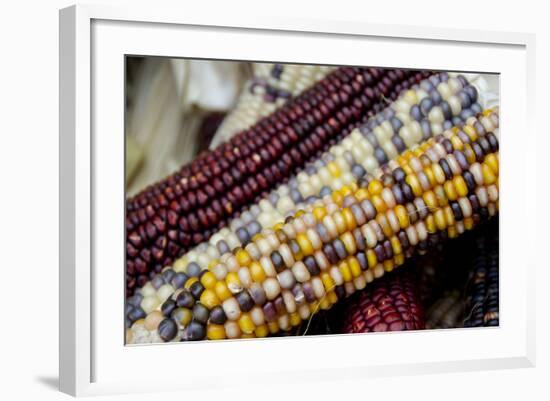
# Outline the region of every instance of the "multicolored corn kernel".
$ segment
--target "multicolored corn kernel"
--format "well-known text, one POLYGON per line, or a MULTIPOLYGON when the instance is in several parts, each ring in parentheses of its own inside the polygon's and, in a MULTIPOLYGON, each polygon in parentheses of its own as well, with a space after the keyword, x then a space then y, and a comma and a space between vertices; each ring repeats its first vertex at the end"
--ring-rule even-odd
MULTIPOLYGON (((439 135, 417 148, 405 153, 398 167, 390 173, 399 178, 393 181, 381 180, 383 186, 371 185, 351 192, 344 197, 336 196, 327 197, 289 218, 280 227, 262 232, 263 237, 272 236, 271 245, 256 256, 238 256, 243 265, 236 261, 239 250, 226 255, 219 262, 228 273, 215 278, 224 287, 228 287, 230 295, 219 304, 227 322, 223 325, 226 338, 246 338, 291 330, 319 310, 328 310, 338 301, 364 288, 368 283, 399 266, 412 255, 426 252, 432 242, 437 242, 442 233, 451 239, 498 212, 498 139, 490 132, 477 133, 461 140, 457 131, 445 135, 439 135), (425 168, 433 168, 456 150, 470 148, 489 137, 494 137, 494 145, 482 150, 483 154, 470 154, 464 157, 467 163, 441 182, 434 181, 426 188, 422 187, 422 194, 415 196, 412 190, 404 190, 408 185, 408 178, 417 173, 415 157, 425 161, 425 168), (423 199, 423 195, 450 182, 454 184, 455 178, 469 174, 474 176, 473 187, 469 187, 465 195, 453 201, 448 198, 449 191, 441 191, 434 207, 428 207, 423 199), (267 277, 262 283, 250 280, 249 267, 255 260, 263 266, 267 277), (392 191, 397 188, 408 195, 392 201, 383 198, 378 202, 373 201, 386 189, 392 191), (316 265, 315 273, 301 276, 293 271, 298 263, 316 265), (401 204, 409 211, 404 226, 391 216, 401 204), (293 241, 305 232, 313 252, 309 257, 309 245, 294 246, 293 241), (310 213, 314 207, 324 207, 327 211, 320 222, 310 213), (483 170, 487 165, 495 176, 496 182, 474 172, 483 170), (346 219, 344 209, 359 205, 352 220, 346 219), (325 229, 325 240, 317 241, 314 232, 325 229), (453 213, 452 202, 458 202, 461 214, 453 213), (428 149, 436 149, 432 154, 428 149)), ((201 291, 191 291, 208 271, 204 270, 196 277, 192 277, 172 294, 171 300, 189 292, 194 298, 191 323, 181 324, 174 340, 196 340, 206 338, 209 326, 215 323, 206 318, 208 308, 200 301, 201 291), (194 309, 200 304, 200 314, 194 309)), ((128 331, 128 343, 148 342, 157 338, 158 326, 147 337, 139 320, 128 331)), ((146 297, 141 300, 142 308, 145 302, 146 297)), ((146 314, 158 313, 155 309, 146 314)))
POLYGON ((340 137, 347 134, 363 119, 381 110, 388 99, 394 99, 397 95, 396 87, 404 89, 419 81, 430 73, 399 70, 347 68, 340 68, 273 114, 210 152, 201 155, 194 161, 163 181, 151 186, 127 201, 126 210, 127 248, 126 252, 127 268, 127 295, 131 295, 136 287, 142 285, 151 277, 187 249, 207 239, 217 230, 225 225, 228 219, 247 205, 268 192, 275 184, 283 181, 310 159, 317 156, 340 137))

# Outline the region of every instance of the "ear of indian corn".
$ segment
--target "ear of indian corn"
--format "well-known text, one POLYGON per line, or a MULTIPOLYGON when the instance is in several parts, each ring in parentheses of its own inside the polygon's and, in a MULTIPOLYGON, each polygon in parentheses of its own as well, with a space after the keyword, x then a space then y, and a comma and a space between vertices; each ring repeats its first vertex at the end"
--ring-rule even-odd
MULTIPOLYGON (((374 156, 373 139, 368 136, 376 134, 377 144, 387 145, 389 140, 382 127, 387 128, 389 121, 399 129, 394 132, 394 137, 400 138, 400 132, 407 130, 415 132, 421 128, 419 122, 402 114, 401 110, 408 110, 418 106, 427 98, 437 98, 441 96, 433 83, 437 79, 441 80, 440 84, 447 84, 454 89, 445 96, 451 103, 461 95, 466 88, 457 77, 445 81, 446 75, 430 77, 430 81, 424 81, 419 85, 429 91, 427 92, 420 88, 403 94, 400 99, 360 128, 364 135, 358 130, 325 153, 315 164, 306 168, 307 174, 298 176, 280 187, 268 197, 233 219, 228 227, 213 235, 209 242, 202 244, 175 262, 172 271, 195 276, 224 254, 241 246, 253 253, 249 241, 264 228, 268 228, 284 220, 285 215, 291 215, 293 210, 300 209, 320 198, 342 188, 343 185, 353 185, 368 172, 373 172, 378 163, 374 156), (349 149, 363 149, 352 154, 349 149), (311 195, 311 191, 317 192, 317 196, 311 195), (371 124, 374 119, 377 124, 371 124)), ((164 273, 155 276, 145 287, 153 286, 158 296, 151 294, 145 302, 147 312, 159 305, 170 287, 172 267, 167 267, 164 273)), ((434 132, 438 132, 439 119, 434 121, 429 113, 431 109, 424 107, 424 117, 421 121, 423 126, 433 127, 422 136, 417 134, 412 142, 407 142, 408 145, 413 145, 434 132)), ((457 108, 450 116, 453 121, 461 123, 473 114, 473 110, 457 108)), ((144 313, 140 311, 132 310, 127 325, 144 313)), ((489 117, 498 120, 494 113, 487 117, 481 117, 487 126, 493 124, 489 117)), ((266 246, 266 241, 260 241, 258 245, 260 249, 266 246)), ((443 126, 451 121, 445 120, 443 126)), ((392 142, 398 141, 392 137, 392 142)))
POLYGON ((400 90, 408 88, 430 73, 422 71, 346 68, 337 70, 271 115, 212 151, 201 155, 195 160, 164 180, 151 186, 127 201, 126 212, 127 247, 126 251, 127 275, 127 294, 131 295, 136 286, 142 285, 151 277, 187 249, 207 239, 245 206, 269 191, 274 185, 283 181, 291 174, 351 130, 361 120, 381 110, 387 101, 395 98, 400 90))
POLYGON ((155 309, 143 319, 138 319, 127 333, 127 343, 163 341, 258 337, 294 327, 320 309, 328 309, 340 299, 365 287, 367 283, 400 265, 416 252, 425 252, 431 239, 443 232, 451 238, 472 227, 482 220, 498 213, 498 140, 492 132, 496 127, 475 125, 481 119, 472 119, 464 126, 434 137, 398 159, 399 166, 389 172, 382 169, 380 174, 364 182, 364 187, 330 196, 298 212, 284 223, 263 232, 251 242, 257 244, 260 238, 270 238, 271 246, 255 256, 241 248, 220 259, 217 265, 224 265, 224 274, 217 277, 211 270, 202 270, 197 277, 183 277, 181 287, 165 300, 160 311, 155 309), (255 264, 260 264, 265 274, 253 280, 250 274, 255 264), (323 207, 326 213, 316 216, 311 211, 316 207, 323 207))
POLYGON ((346 302, 345 306, 342 310, 342 333, 359 333, 412 330, 419 330, 425 327, 423 310, 417 295, 415 286, 416 282, 414 276, 409 272, 393 272, 379 280, 346 302))
POLYGON ((495 326, 499 326, 499 270, 498 257, 499 253, 498 236, 498 225, 491 224, 486 227, 481 234, 476 238, 475 245, 475 255, 473 263, 473 267, 469 275, 468 282, 466 290, 464 327, 472 327, 495 326))
POLYGON ((208 257, 218 258, 218 253, 233 249, 238 246, 245 246, 255 234, 265 227, 271 226, 298 208, 302 207, 304 202, 311 202, 317 198, 354 182, 367 172, 371 172, 381 163, 424 139, 441 132, 445 128, 460 123, 480 110, 476 103, 462 103, 472 109, 457 107, 459 97, 475 100, 477 95, 474 88, 464 86, 463 81, 440 74, 420 83, 420 88, 405 92, 400 99, 336 145, 287 183, 281 185, 259 203, 242 212, 240 216, 233 219, 228 227, 224 228, 210 238, 210 246, 203 244, 174 263, 175 270, 182 271, 181 265, 196 262, 205 268, 209 262, 208 257), (437 105, 426 106, 426 99, 435 99, 455 105, 449 113, 445 113, 443 123, 438 116, 442 113, 433 113, 432 109, 437 105), (405 113, 421 106, 422 110, 415 120, 405 113), (472 97, 466 93, 473 93, 472 97))

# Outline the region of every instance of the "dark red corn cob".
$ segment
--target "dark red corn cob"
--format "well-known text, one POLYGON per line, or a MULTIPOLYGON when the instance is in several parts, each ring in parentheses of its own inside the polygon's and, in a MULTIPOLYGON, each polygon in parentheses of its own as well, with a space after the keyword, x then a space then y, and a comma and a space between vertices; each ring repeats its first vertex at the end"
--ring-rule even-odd
POLYGON ((415 281, 411 275, 404 271, 399 270, 375 282, 356 297, 350 300, 343 310, 343 318, 342 333, 359 333, 392 331, 415 330, 423 329, 425 324, 422 308, 415 292, 415 281))
POLYGON ((191 164, 183 166, 178 172, 151 186, 127 201, 126 225, 127 235, 127 295, 131 295, 135 287, 141 285, 188 249, 206 240, 245 206, 265 195, 276 185, 284 182, 307 162, 317 156, 367 118, 380 111, 403 90, 427 77, 430 72, 371 68, 342 67, 275 112, 212 151, 201 154, 191 164))

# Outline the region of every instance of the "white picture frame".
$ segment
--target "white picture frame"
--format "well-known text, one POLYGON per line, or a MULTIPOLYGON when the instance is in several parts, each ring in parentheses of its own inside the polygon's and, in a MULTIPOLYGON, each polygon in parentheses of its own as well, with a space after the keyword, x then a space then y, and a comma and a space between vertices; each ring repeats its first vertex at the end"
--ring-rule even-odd
POLYGON ((237 375, 261 384, 281 380, 325 380, 345 377, 360 380, 365 377, 534 366, 534 252, 520 252, 533 248, 528 239, 513 235, 516 229, 535 233, 534 181, 535 157, 534 137, 534 35, 350 22, 265 18, 253 14, 223 18, 166 9, 80 5, 60 10, 60 390, 73 395, 83 395, 192 389, 246 385, 237 375), (183 57, 386 66, 501 73, 501 324, 499 328, 393 333, 374 335, 331 336, 155 345, 144 347, 125 347, 123 332, 124 276, 124 194, 123 65, 125 54, 183 57), (179 354, 196 362, 184 380, 174 373, 179 354), (143 376, 136 368, 140 363, 161 365, 166 369, 143 376), (231 370, 222 364, 208 368, 207 352, 224 361, 231 361, 231 370), (327 359, 316 354, 316 350, 338 350, 338 358, 327 359), (287 363, 291 356, 302 362, 297 366, 287 363))

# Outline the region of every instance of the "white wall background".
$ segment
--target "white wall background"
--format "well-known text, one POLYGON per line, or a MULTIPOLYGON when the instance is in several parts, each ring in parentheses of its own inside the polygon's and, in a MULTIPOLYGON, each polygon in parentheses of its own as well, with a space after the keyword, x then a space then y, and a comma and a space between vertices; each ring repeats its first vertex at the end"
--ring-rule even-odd
MULTIPOLYGON (((31 399, 49 400, 69 398, 57 392, 58 274, 58 9, 73 4, 63 0, 3 1, 0 17, 0 255, 0 306, 0 392, 5 400, 31 399)), ((550 44, 548 14, 541 2, 469 1, 446 4, 440 1, 384 1, 374 4, 339 0, 326 2, 264 1, 241 6, 237 0, 226 1, 216 6, 205 0, 156 1, 156 5, 178 4, 192 12, 195 6, 223 15, 261 7, 260 13, 283 16, 291 13, 298 17, 345 20, 361 18, 370 22, 530 32, 537 33, 537 107, 539 200, 548 199, 548 169, 543 151, 549 147, 547 117, 550 62, 548 55, 550 44)), ((550 376, 549 321, 548 313, 550 276, 545 243, 550 237, 544 227, 550 225, 545 203, 538 202, 540 219, 537 233, 517 233, 537 237, 540 261, 537 273, 537 367, 532 369, 375 379, 366 383, 338 382, 288 387, 279 392, 251 387, 247 395, 228 390, 220 397, 244 399, 308 399, 315 393, 315 399, 372 399, 376 397, 417 399, 496 399, 512 397, 518 399, 549 399, 548 380, 550 376)), ((175 394, 156 394, 116 398, 132 400, 164 399, 182 396, 175 394)), ((128 0, 96 1, 96 3, 129 4, 128 0)), ((205 399, 213 395, 207 391, 195 396, 205 399)), ((143 369, 163 369, 160 365, 143 369)))

